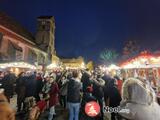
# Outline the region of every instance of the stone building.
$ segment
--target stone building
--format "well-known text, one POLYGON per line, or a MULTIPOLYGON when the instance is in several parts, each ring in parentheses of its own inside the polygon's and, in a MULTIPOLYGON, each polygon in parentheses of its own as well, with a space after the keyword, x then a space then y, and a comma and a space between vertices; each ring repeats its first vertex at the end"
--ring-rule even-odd
POLYGON ((36 39, 36 43, 43 51, 47 52, 47 55, 48 53, 50 60, 52 57, 52 55, 55 55, 55 21, 53 16, 41 16, 37 18, 37 28, 36 39))
POLYGON ((0 12, 0 62, 5 62, 22 61, 27 62, 33 64, 37 63, 40 64, 47 64, 51 62, 51 58, 52 54, 55 55, 55 50, 54 43, 55 39, 54 35, 55 31, 55 24, 54 17, 50 16, 42 16, 37 18, 37 30, 35 38, 26 28, 25 28, 12 18, 4 13, 2 12, 0 12))
POLYGON ((85 67, 85 65, 84 58, 80 56, 81 57, 75 58, 61 58, 61 62, 62 62, 64 68, 69 69, 84 69, 85 67))

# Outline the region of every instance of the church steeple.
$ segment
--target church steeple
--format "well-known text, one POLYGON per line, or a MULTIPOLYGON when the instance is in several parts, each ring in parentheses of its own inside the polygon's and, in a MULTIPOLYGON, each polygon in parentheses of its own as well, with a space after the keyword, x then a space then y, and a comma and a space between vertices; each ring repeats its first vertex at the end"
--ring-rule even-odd
POLYGON ((37 27, 36 40, 36 44, 44 51, 48 53, 50 59, 51 57, 51 56, 55 54, 55 20, 53 16, 41 16, 37 18, 37 27))

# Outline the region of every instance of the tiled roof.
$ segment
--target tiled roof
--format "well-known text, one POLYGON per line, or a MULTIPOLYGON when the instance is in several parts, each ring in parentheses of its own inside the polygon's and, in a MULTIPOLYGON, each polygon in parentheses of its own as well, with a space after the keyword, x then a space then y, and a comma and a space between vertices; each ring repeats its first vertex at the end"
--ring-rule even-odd
POLYGON ((14 19, 7 15, 3 12, 0 11, 0 25, 4 26, 5 27, 18 34, 19 35, 20 35, 32 42, 35 42, 35 39, 33 35, 31 35, 33 34, 29 32, 26 28, 21 25, 16 21, 14 19))

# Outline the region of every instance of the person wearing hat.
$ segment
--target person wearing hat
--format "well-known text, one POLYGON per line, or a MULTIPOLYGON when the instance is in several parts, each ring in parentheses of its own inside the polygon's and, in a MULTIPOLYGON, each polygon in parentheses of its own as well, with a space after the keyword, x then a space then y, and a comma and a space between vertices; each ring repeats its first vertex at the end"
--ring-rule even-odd
POLYGON ((59 96, 58 98, 59 89, 58 84, 56 82, 56 74, 51 74, 50 79, 51 87, 49 93, 50 98, 49 99, 49 108, 50 108, 48 120, 52 120, 56 115, 55 111, 55 107, 57 104, 59 100, 58 101, 59 96))
POLYGON ((44 112, 47 107, 47 102, 49 98, 50 97, 46 95, 46 97, 45 95, 42 99, 41 97, 41 100, 36 103, 36 105, 34 105, 29 113, 29 120, 38 120, 40 116, 40 114, 44 112))

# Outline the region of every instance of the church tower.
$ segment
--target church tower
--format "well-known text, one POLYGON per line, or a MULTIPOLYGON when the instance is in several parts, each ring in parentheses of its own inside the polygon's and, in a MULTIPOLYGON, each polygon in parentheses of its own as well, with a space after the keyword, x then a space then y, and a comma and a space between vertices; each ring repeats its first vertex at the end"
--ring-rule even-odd
POLYGON ((46 52, 47 52, 49 56, 48 56, 50 60, 53 54, 54 55, 56 54, 55 49, 55 20, 53 16, 41 16, 37 18, 37 26, 36 41, 37 46, 41 47, 39 48, 41 49, 46 52))

